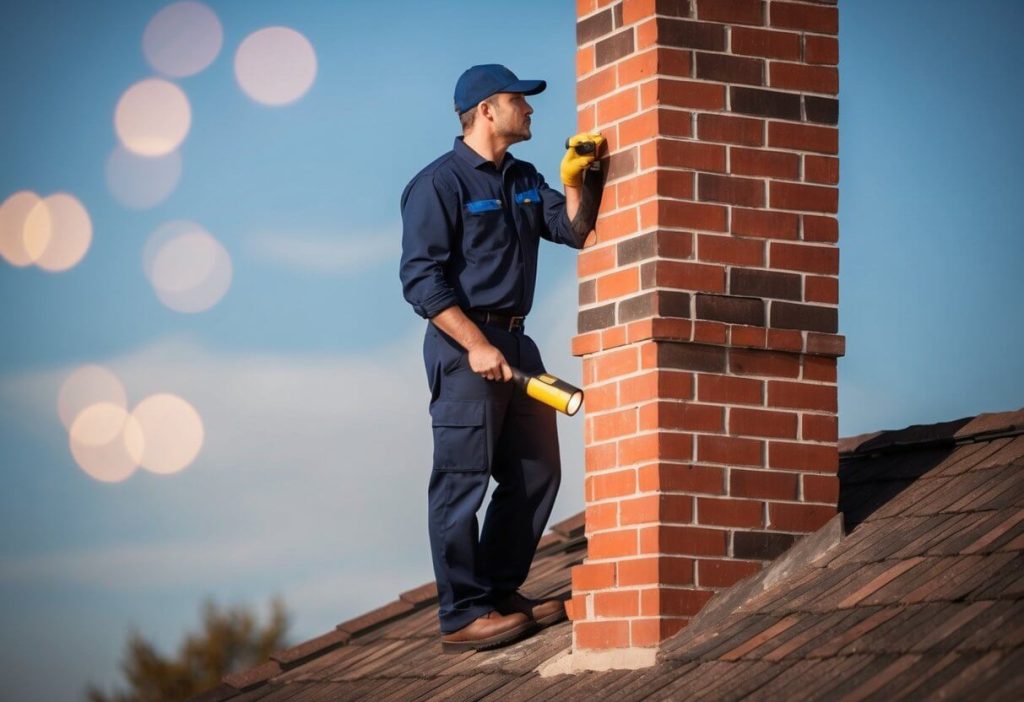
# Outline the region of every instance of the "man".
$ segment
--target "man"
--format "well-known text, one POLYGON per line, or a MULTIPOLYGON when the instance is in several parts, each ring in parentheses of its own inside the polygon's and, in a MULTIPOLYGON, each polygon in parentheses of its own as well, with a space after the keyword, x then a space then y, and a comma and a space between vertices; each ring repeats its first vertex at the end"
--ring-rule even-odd
POLYGON ((492 64, 471 67, 458 79, 453 100, 464 131, 451 150, 414 176, 402 195, 403 249, 400 273, 405 298, 420 316, 429 319, 424 340, 424 359, 431 393, 430 410, 434 437, 433 466, 428 491, 430 541, 439 597, 443 649, 450 651, 496 647, 565 617, 561 600, 532 601, 517 591, 525 579, 559 487, 560 463, 554 411, 522 394, 509 382, 513 365, 530 374, 544 371, 538 347, 524 332, 524 320, 533 304, 539 238, 581 249, 595 222, 601 188, 600 177, 583 177, 603 139, 599 134, 574 136, 569 143, 591 142, 595 146, 582 156, 570 147, 561 167, 565 196, 550 188, 532 165, 507 153, 509 145, 529 139, 532 109, 525 98, 545 90, 545 80, 520 80, 506 67, 492 64), (476 516, 492 476, 497 482, 479 537, 476 516))

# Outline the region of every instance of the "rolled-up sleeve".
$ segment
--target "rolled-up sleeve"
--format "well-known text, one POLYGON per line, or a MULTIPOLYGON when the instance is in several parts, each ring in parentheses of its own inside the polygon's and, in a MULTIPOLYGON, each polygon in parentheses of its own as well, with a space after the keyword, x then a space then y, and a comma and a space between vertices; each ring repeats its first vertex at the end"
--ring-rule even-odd
POLYGON ((400 274, 405 299, 410 303, 417 314, 428 319, 458 302, 456 295, 445 274, 445 268, 450 258, 457 205, 456 196, 448 193, 432 174, 423 174, 411 182, 403 194, 401 204, 403 228, 400 274))
POLYGON ((540 233, 544 238, 556 243, 564 244, 577 249, 582 249, 586 240, 585 236, 581 238, 573 229, 567 214, 565 196, 548 185, 542 176, 538 175, 539 183, 537 187, 543 206, 545 230, 540 233))

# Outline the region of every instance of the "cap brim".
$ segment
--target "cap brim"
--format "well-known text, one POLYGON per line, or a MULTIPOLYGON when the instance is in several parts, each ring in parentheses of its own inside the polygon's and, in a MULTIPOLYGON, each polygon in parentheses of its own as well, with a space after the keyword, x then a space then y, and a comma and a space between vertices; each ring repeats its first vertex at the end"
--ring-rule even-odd
POLYGON ((534 95, 540 93, 546 89, 546 80, 519 80, 502 89, 500 92, 521 93, 525 95, 534 95))

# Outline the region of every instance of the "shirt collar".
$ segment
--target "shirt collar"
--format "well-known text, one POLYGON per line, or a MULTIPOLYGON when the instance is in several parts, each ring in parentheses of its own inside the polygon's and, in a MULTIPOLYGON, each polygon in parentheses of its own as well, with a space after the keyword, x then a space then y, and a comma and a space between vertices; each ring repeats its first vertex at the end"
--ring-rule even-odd
MULTIPOLYGON (((462 136, 457 136, 454 141, 454 152, 472 167, 478 169, 485 164, 489 164, 493 168, 493 162, 486 159, 475 151, 470 147, 466 145, 462 136)), ((502 163, 501 170, 504 171, 511 167, 516 160, 510 152, 506 151, 505 156, 502 163)))

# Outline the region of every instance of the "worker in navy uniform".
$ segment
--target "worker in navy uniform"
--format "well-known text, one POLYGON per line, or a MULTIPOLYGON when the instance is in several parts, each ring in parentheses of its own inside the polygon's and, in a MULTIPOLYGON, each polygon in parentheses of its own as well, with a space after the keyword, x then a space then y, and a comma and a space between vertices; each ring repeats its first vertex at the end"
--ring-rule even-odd
POLYGON ((601 189, 600 174, 588 170, 596 151, 578 155, 574 145, 587 141, 598 149, 604 140, 598 133, 572 136, 561 170, 565 195, 551 188, 531 164, 517 159, 506 149, 530 137, 532 108, 525 97, 544 91, 545 80, 520 80, 503 65, 472 66, 458 79, 453 100, 464 132, 450 151, 416 174, 402 195, 403 245, 400 273, 405 298, 417 313, 428 320, 423 349, 429 387, 434 456, 428 489, 429 535, 438 590, 440 625, 444 650, 482 649, 501 645, 566 617, 561 600, 533 600, 520 593, 560 485, 560 462, 554 410, 515 390, 511 366, 533 375, 545 371, 538 347, 523 329, 533 303, 539 240, 543 239, 580 249, 595 224, 601 189), (491 477, 497 482, 480 531, 476 517, 491 477))

